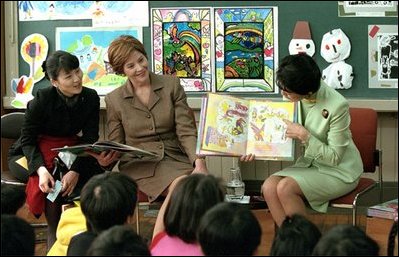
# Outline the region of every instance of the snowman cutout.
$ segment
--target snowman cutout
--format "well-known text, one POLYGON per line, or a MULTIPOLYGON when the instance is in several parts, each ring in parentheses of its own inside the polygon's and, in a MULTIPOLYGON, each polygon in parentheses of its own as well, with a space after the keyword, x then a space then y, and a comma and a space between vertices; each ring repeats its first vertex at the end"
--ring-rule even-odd
POLYGON ((310 56, 313 56, 315 52, 315 45, 311 37, 311 34, 309 24, 307 21, 297 21, 293 32, 293 36, 289 44, 289 51, 290 55, 299 54, 305 53, 306 54, 310 56))
POLYGON ((352 86, 353 74, 353 70, 352 66, 348 64, 344 61, 350 54, 351 49, 351 45, 349 39, 344 32, 340 29, 335 29, 328 32, 323 36, 321 44, 321 55, 327 62, 331 63, 327 68, 323 70, 322 74, 322 78, 327 85, 335 89, 347 89, 352 86))

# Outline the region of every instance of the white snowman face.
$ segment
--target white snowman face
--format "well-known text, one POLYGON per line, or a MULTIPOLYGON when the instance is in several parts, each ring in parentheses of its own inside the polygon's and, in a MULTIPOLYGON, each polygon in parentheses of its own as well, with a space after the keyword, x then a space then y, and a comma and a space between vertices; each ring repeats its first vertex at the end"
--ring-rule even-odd
POLYGON ((315 45, 312 39, 292 39, 290 42, 289 47, 289 51, 290 55, 298 54, 301 53, 305 53, 310 56, 313 56, 315 52, 315 45))
POLYGON ((323 36, 320 49, 321 55, 327 62, 331 63, 341 61, 345 59, 349 56, 351 49, 351 45, 349 39, 341 29, 335 29, 329 32, 328 32, 323 36))

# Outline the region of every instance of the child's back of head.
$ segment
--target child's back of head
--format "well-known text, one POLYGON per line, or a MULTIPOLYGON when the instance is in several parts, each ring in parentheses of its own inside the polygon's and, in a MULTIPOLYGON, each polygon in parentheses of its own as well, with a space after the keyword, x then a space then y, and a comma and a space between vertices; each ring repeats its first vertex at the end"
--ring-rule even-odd
POLYGON ((260 225, 256 217, 247 206, 236 203, 228 203, 224 202, 218 204, 209 210, 202 218, 198 230, 198 240, 205 255, 242 255, 246 256, 250 255, 254 255, 260 243, 262 233, 260 225))
POLYGON ((1 214, 13 214, 13 215, 17 214, 17 211, 24 206, 26 199, 25 187, 16 185, 8 184, 3 184, 2 182, 1 189, 1 214))
POLYGON ((35 249, 35 235, 33 227, 28 223, 24 220, 14 215, 2 214, 1 217, 1 256, 20 255, 33 256, 35 249))
POLYGON ((321 238, 315 247, 312 255, 315 256, 379 256, 379 247, 377 243, 367 235, 364 231, 357 227, 347 224, 341 224, 335 226, 328 231, 321 238))
POLYGON ((197 240, 196 234, 201 217, 205 214, 206 211, 218 203, 224 201, 224 191, 221 180, 212 175, 196 174, 192 174, 179 181, 171 195, 170 201, 166 208, 164 218, 165 230, 168 235, 178 237, 187 243, 195 243, 197 240))
POLYGON ((148 247, 146 243, 130 226, 126 225, 116 225, 100 233, 97 237, 92 243, 87 253, 88 256, 138 256, 136 255, 145 256, 150 256, 150 252, 148 247))
POLYGON ((82 190, 81 195, 81 209, 86 219, 88 231, 90 231, 97 234, 115 225, 125 224, 128 218, 134 215, 134 213, 137 201, 137 184, 133 179, 128 176, 118 172, 111 172, 109 173, 105 173, 94 176, 88 181, 82 190))
POLYGON ((278 229, 274 238, 270 252, 270 256, 291 256, 295 255, 302 256, 310 256, 314 248, 321 236, 321 234, 317 226, 305 217, 297 214, 295 214, 290 217, 286 217, 282 224, 278 229))

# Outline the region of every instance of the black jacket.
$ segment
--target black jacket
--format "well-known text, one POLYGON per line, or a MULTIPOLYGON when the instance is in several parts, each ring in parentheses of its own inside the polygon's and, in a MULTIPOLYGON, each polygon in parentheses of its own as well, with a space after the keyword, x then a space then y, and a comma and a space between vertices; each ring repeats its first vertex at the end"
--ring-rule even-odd
MULTIPOLYGON (((56 137, 67 137, 75 135, 79 135, 80 138, 78 143, 93 143, 97 141, 99 137, 99 124, 100 98, 95 90, 84 87, 78 98, 77 103, 72 107, 68 107, 65 100, 58 93, 55 87, 51 86, 38 90, 35 98, 29 102, 25 114, 25 121, 21 132, 21 136, 9 150, 9 156, 24 155, 28 158, 29 175, 37 171, 40 166, 44 166, 44 161, 37 142, 39 135, 44 135, 56 137)), ((80 167, 87 158, 83 157, 78 157, 70 169, 80 173, 80 167)))

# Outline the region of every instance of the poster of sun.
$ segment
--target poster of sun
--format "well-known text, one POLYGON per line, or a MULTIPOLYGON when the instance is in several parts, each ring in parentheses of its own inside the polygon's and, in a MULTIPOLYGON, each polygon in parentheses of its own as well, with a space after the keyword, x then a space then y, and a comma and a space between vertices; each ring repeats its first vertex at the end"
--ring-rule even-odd
POLYGON ((186 92, 199 92, 210 91, 212 82, 211 69, 211 39, 210 8, 153 8, 151 11, 152 30, 151 34, 152 48, 152 57, 153 71, 157 74, 162 74, 175 75, 179 77, 180 81, 186 92))
POLYGON ((278 58, 277 51, 277 30, 277 7, 264 7, 260 8, 253 7, 249 8, 214 8, 215 60, 216 92, 254 92, 277 93, 274 81, 274 72, 278 58))
POLYGON ((95 89, 99 95, 104 95, 110 92, 114 89, 120 86, 126 81, 126 77, 119 76, 114 73, 108 62, 107 50, 110 43, 116 38, 121 35, 131 35, 133 36, 142 42, 142 28, 131 27, 127 28, 104 28, 82 27, 60 27, 56 29, 56 49, 67 51, 75 55, 79 58, 81 68, 83 72, 83 85, 95 89))

